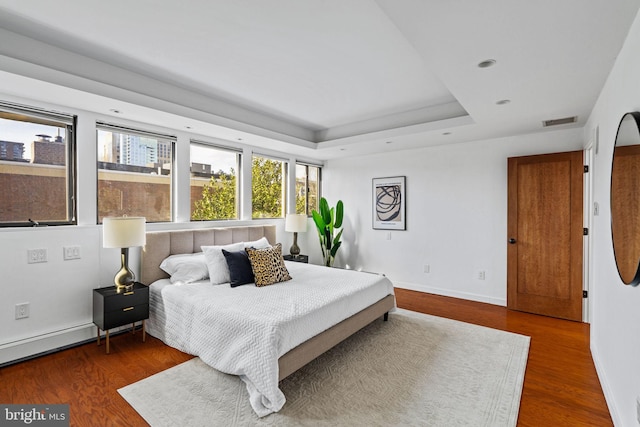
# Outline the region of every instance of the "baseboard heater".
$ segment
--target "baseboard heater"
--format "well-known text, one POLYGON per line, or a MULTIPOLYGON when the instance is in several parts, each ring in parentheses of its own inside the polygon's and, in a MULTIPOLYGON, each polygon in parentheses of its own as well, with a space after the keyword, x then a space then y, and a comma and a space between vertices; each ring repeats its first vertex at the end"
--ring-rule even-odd
MULTIPOLYGON (((92 337, 76 342, 54 348, 5 362, 0 363, 0 369, 9 366, 52 354, 69 349, 96 342, 96 338, 92 337)), ((131 333, 132 329, 129 327, 109 333, 111 337, 113 337, 125 333, 131 333)), ((136 325, 135 330, 141 330, 142 324, 136 325)), ((34 340, 34 338, 29 338, 30 342, 34 340)), ((95 328, 95 325, 91 324, 90 326, 95 328)))

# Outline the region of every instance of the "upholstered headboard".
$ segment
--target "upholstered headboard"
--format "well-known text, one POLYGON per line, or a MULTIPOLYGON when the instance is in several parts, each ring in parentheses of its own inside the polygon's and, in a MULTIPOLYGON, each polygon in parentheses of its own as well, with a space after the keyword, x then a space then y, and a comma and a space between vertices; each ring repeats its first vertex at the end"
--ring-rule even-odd
POLYGON ((201 252, 201 246, 216 245, 224 245, 237 242, 252 241, 265 237, 272 245, 276 243, 276 225, 266 225, 264 226, 246 226, 223 228, 213 228, 150 232, 146 232, 146 245, 142 248, 141 261, 141 274, 140 281, 148 286, 156 280, 170 277, 158 267, 166 257, 176 254, 201 252))

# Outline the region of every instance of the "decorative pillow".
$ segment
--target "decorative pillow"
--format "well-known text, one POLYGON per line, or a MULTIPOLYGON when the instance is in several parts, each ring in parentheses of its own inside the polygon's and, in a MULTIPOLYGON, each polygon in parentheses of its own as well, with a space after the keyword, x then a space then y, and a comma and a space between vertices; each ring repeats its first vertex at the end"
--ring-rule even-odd
POLYGON ((222 249, 222 253, 224 256, 230 272, 230 286, 234 287, 254 282, 254 275, 252 269, 252 267, 247 254, 245 251, 231 252, 222 249))
POLYGON ((220 246, 201 246, 202 250, 205 256, 207 267, 209 272, 209 276, 211 284, 216 285, 230 282, 230 277, 228 265, 222 252, 222 248, 230 252, 239 251, 243 250, 244 245, 241 241, 237 243, 220 246))
POLYGON ((244 248, 248 248, 263 249, 270 248, 271 246, 266 237, 263 237, 255 241, 245 242, 244 243, 244 248))
POLYGON ((170 282, 175 283, 179 282, 186 283, 190 283, 209 278, 209 272, 206 263, 204 253, 195 253, 193 254, 184 254, 172 255, 163 260, 159 267, 169 275, 170 275, 170 282))
POLYGON ((282 247, 279 242, 275 246, 263 249, 245 248, 249 258, 255 279, 256 286, 264 286, 286 281, 292 280, 285 265, 282 255, 282 247))

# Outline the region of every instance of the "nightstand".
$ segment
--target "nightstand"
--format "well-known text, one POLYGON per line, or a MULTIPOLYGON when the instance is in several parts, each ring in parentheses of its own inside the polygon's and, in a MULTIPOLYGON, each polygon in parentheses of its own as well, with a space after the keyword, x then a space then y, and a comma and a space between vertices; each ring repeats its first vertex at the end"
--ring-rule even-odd
POLYGON ((289 261, 291 261, 303 263, 308 263, 308 255, 302 255, 294 256, 289 254, 283 256, 284 260, 289 261))
POLYGON ((109 330, 118 327, 131 323, 133 326, 132 330, 135 334, 135 323, 142 320, 142 341, 146 341, 145 321, 149 316, 149 288, 143 284, 136 282, 130 290, 126 290, 118 293, 115 286, 104 287, 93 290, 93 322, 97 327, 97 344, 100 345, 100 330, 105 331, 106 337, 106 353, 109 354, 109 330))

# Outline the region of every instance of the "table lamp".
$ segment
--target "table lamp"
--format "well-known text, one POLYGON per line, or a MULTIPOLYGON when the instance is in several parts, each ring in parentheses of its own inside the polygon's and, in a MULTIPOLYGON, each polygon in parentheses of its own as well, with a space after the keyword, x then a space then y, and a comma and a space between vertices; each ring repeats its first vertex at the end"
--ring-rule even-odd
POLYGON ((297 232, 306 232, 307 224, 307 216, 304 214, 287 214, 285 221, 285 232, 294 232, 294 237, 293 244, 290 249, 290 254, 294 257, 298 257, 300 253, 300 249, 297 244, 297 232))
POLYGON ((103 248, 121 248, 121 268, 115 275, 114 282, 118 293, 132 286, 135 280, 135 275, 130 269, 128 265, 128 256, 130 247, 137 247, 145 245, 146 241, 146 221, 145 217, 123 217, 107 217, 103 218, 103 248))

